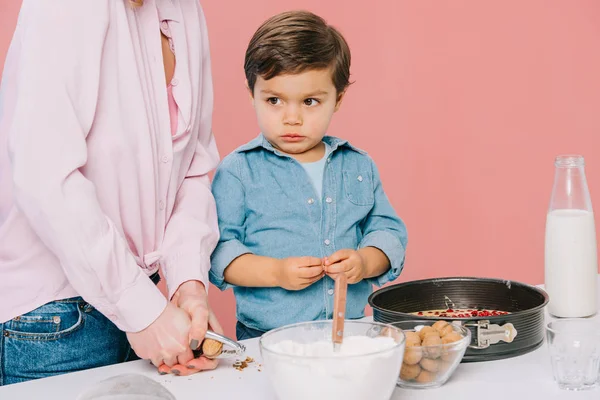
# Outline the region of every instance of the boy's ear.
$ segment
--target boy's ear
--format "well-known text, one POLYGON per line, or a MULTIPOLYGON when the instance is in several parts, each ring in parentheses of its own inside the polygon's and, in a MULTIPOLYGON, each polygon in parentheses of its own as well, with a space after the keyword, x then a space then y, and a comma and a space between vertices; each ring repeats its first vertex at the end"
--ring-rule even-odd
POLYGON ((339 94, 338 94, 335 107, 334 112, 337 112, 341 106, 341 105, 346 93, 346 90, 344 90, 344 91, 339 94))
POLYGON ((252 90, 249 87, 249 85, 247 79, 245 81, 245 85, 248 92, 251 104, 254 108, 254 98, 252 90))

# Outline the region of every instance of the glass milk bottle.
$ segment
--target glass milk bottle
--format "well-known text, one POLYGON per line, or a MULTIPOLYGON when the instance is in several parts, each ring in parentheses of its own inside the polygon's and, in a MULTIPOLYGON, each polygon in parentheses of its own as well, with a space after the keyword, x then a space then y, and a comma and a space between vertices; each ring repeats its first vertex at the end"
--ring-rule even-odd
POLYGON ((584 157, 576 155, 557 156, 555 163, 555 178, 546 223, 545 246, 545 287, 550 297, 549 308, 550 314, 557 317, 587 317, 596 313, 597 305, 597 276, 598 272, 597 259, 596 236, 593 210, 584 170, 584 157))

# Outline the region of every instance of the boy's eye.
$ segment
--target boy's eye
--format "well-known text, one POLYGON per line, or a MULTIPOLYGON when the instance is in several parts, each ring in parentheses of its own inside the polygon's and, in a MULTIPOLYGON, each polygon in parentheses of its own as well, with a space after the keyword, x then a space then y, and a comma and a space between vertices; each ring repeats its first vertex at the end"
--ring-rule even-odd
POLYGON ((267 99, 267 103, 268 102, 273 105, 277 105, 279 101, 279 98, 275 97, 271 97, 267 99))
POLYGON ((304 100, 304 104, 308 106, 314 106, 318 104, 320 102, 316 99, 312 98, 307 98, 309 99, 304 100))

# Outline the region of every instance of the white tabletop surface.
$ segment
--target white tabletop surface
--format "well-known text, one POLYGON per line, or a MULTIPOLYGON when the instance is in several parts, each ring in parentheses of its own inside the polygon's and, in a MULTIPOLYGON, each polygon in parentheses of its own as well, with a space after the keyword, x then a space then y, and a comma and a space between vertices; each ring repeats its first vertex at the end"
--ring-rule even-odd
MULTIPOLYGON (((0 399, 28 399, 58 400, 75 399, 80 392, 99 381, 119 374, 136 373, 145 375, 164 385, 179 400, 229 400, 238 398, 248 400, 276 400, 271 388, 265 371, 260 366, 261 359, 257 339, 243 341, 247 348, 247 356, 254 358, 255 362, 241 372, 232 367, 233 360, 223 360, 216 371, 207 371, 188 377, 179 377, 170 375, 160 376, 148 361, 137 361, 17 384, 0 387, 0 399)), ((548 350, 546 344, 531 353, 509 359, 483 362, 460 364, 453 376, 445 385, 438 389, 414 390, 396 388, 392 400, 417 399, 421 400, 438 399, 516 400, 521 399, 600 399, 600 388, 582 392, 571 392, 560 390, 553 380, 548 350)), ((593 318, 600 320, 600 315, 593 318)))

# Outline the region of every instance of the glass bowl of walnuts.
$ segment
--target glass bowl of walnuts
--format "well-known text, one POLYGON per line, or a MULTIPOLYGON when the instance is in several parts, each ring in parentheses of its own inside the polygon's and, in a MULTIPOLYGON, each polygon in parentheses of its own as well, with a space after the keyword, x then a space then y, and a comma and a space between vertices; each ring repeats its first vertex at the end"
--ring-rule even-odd
POLYGON ((410 320, 392 323, 392 325, 402 330, 406 337, 405 351, 397 385, 406 388, 434 388, 439 387, 446 383, 460 363, 471 341, 471 332, 467 328, 441 320, 437 321, 425 320, 410 320))

